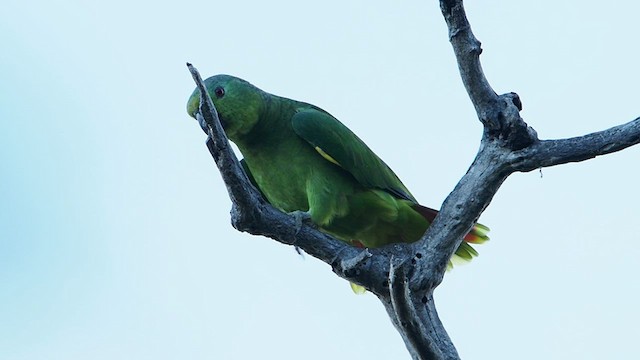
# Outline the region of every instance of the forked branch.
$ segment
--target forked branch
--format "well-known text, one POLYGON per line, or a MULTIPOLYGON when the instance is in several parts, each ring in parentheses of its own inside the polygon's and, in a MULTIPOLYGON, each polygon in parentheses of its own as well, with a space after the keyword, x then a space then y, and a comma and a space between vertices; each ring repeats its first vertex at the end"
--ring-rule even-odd
POLYGON ((449 34, 464 86, 484 127, 483 136, 478 154, 468 170, 444 202, 439 214, 420 241, 412 244, 395 244, 379 249, 358 249, 306 225, 298 226, 294 218, 275 209, 264 200, 248 179, 229 145, 212 102, 196 69, 187 64, 201 93, 199 121, 208 134, 207 145, 221 173, 233 204, 232 213, 232 224, 238 230, 269 237, 286 244, 297 246, 309 254, 331 265, 334 272, 341 277, 364 286, 380 299, 414 359, 459 359, 458 354, 438 317, 433 299, 433 291, 441 282, 449 259, 507 177, 514 172, 523 172, 570 162, 577 162, 624 149, 640 142, 640 118, 613 128, 579 137, 557 140, 539 140, 535 131, 520 118, 521 102, 516 93, 497 95, 491 87, 482 70, 479 57, 482 51, 480 43, 473 34, 461 0, 440 0, 440 6, 449 30, 449 34))

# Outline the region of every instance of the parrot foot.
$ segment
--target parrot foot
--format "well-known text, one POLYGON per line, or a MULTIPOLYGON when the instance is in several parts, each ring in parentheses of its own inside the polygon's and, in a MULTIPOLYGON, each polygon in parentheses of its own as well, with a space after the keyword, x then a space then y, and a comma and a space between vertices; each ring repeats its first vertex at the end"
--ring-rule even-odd
MULTIPOLYGON (((303 223, 305 223, 310 226, 316 228, 315 224, 311 220, 311 216, 309 212, 301 211, 294 211, 287 214, 294 218, 295 222, 296 231, 295 232, 294 239, 298 235, 302 227, 303 223)), ((301 249, 296 245, 295 246, 295 239, 293 244, 296 251, 304 260, 304 255, 301 249)))
POLYGON ((303 223, 305 223, 310 226, 315 227, 315 226, 311 221, 311 216, 309 212, 301 211, 300 212, 299 210, 288 213, 290 216, 294 217, 296 227, 296 231, 295 234, 297 235, 300 231, 302 227, 303 223))

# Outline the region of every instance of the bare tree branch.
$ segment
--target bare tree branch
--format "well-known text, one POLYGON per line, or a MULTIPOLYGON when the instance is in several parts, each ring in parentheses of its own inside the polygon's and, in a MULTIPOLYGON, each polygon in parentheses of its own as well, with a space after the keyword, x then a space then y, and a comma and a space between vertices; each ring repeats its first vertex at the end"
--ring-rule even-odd
POLYGON ((396 327, 403 336, 406 344, 413 356, 418 359, 458 359, 458 355, 437 314, 431 291, 419 299, 415 299, 416 293, 411 290, 405 273, 407 267, 397 266, 392 263, 389 277, 390 301, 385 306, 396 327), (418 319, 425 319, 428 321, 418 321, 418 319))
POLYGON ((482 51, 480 43, 473 34, 461 0, 440 0, 440 6, 449 30, 449 34, 464 86, 484 127, 483 137, 476 157, 468 170, 444 202, 437 217, 420 240, 412 244, 394 244, 378 249, 358 249, 306 225, 298 226, 294 218, 277 210, 267 203, 249 181, 229 145, 212 102, 196 69, 187 64, 201 93, 199 121, 209 136, 207 145, 221 173, 233 203, 232 224, 238 230, 269 237, 282 243, 297 246, 309 254, 331 265, 334 272, 341 277, 364 286, 379 298, 414 359, 459 359, 458 354, 438 317, 433 298, 433 291, 441 282, 449 260, 507 177, 514 172, 523 172, 564 163, 581 161, 620 150, 640 142, 640 118, 607 130, 575 138, 556 140, 539 140, 535 131, 520 118, 521 102, 516 93, 497 95, 491 87, 482 70, 479 57, 482 51))
POLYGON ((525 172, 544 167, 548 167, 573 162, 579 162, 621 150, 640 143, 640 117, 625 124, 613 127, 606 130, 578 137, 556 140, 545 140, 519 151, 513 152, 510 156, 511 165, 515 171, 525 172))
MULTIPOLYGON (((498 100, 498 96, 492 88, 484 75, 479 59, 480 54, 482 53, 481 44, 476 38, 472 32, 471 27, 466 16, 462 1, 440 1, 441 10, 449 29, 449 38, 454 50, 464 85, 478 114, 493 110, 494 105, 498 100)), ((481 116, 482 120, 486 116, 481 116)))

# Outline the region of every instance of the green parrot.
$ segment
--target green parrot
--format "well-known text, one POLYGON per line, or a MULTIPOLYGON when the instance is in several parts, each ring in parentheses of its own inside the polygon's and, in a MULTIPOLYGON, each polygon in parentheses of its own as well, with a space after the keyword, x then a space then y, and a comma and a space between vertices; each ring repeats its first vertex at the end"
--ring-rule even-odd
MULTIPOLYGON (((243 155, 243 166, 249 177, 270 204, 284 212, 293 213, 304 212, 319 229, 355 246, 373 248, 399 242, 411 243, 420 239, 437 214, 436 210, 421 206, 392 170, 357 136, 329 113, 313 105, 270 94, 241 79, 227 75, 216 75, 203 81, 214 103, 223 127, 229 139, 235 143, 243 155)), ((478 254, 469 243, 479 244, 488 240, 487 227, 477 223, 456 251, 454 256, 467 262, 478 254)), ((187 113, 194 118, 199 108, 199 91, 196 89, 187 102, 187 113)))

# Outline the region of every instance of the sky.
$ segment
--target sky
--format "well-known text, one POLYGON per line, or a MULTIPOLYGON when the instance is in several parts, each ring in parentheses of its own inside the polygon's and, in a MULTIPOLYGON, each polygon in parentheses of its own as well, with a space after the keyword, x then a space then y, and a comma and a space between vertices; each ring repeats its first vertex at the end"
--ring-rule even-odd
MULTIPOLYGON (((159 2, 6 1, 0 14, 0 352, 2 359, 245 359, 249 358, 310 359, 408 359, 407 351, 378 300, 370 294, 358 296, 323 263, 269 239, 234 231, 229 222, 230 199, 204 143, 206 137, 184 108, 194 84, 184 62, 192 62, 205 77, 219 73, 234 74, 269 92, 319 105, 351 128, 385 160, 424 205, 438 207, 472 162, 482 131, 461 82, 437 1, 325 1, 316 4, 294 1, 192 1, 182 6, 159 2)), ((480 257, 449 272, 435 294, 439 314, 461 356, 466 359, 584 359, 627 358, 637 352, 640 255, 637 226, 640 198, 637 147, 588 161, 510 176, 480 220, 491 228, 491 241, 479 247, 480 257)), ((577 136, 627 122, 639 116, 638 86, 640 82, 637 16, 640 5, 632 0, 608 2, 469 0, 466 8, 474 31, 483 44, 482 64, 496 92, 518 92, 524 105, 523 117, 544 139, 577 136)))

